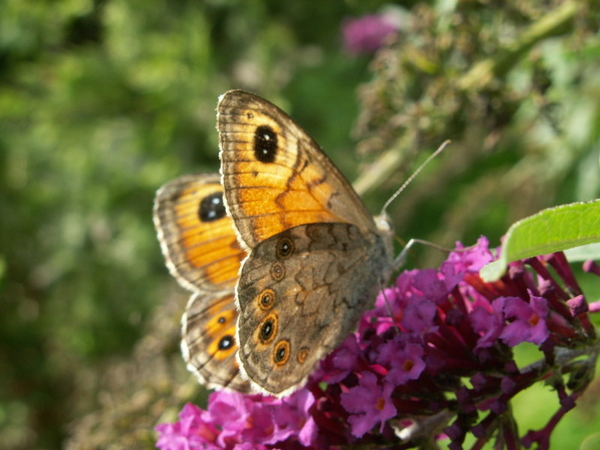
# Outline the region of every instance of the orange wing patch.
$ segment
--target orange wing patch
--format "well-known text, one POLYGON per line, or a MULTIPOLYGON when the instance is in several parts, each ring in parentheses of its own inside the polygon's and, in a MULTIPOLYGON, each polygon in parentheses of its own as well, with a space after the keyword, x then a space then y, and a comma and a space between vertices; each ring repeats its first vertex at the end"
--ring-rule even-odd
POLYGON ((250 385, 240 376, 239 368, 235 355, 239 348, 236 342, 236 330, 237 312, 235 308, 233 292, 219 294, 208 294, 204 295, 196 294, 191 297, 182 320, 182 340, 181 345, 183 356, 190 370, 199 378, 200 382, 208 387, 225 387, 242 392, 250 392, 250 385))
POLYGON ((235 309, 222 308, 224 304, 234 305, 234 295, 232 294, 223 299, 222 303, 214 305, 207 310, 206 316, 208 320, 204 328, 207 337, 210 337, 210 342, 207 348, 207 353, 213 355, 214 359, 221 361, 234 356, 238 348, 235 342, 237 313, 235 309))

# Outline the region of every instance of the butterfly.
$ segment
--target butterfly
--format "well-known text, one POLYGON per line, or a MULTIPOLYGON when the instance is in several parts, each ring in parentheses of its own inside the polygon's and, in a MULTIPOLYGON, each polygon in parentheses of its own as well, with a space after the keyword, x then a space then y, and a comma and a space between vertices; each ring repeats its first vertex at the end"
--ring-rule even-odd
POLYGON ((311 137, 284 112, 263 98, 243 90, 232 90, 221 96, 217 108, 217 124, 220 146, 221 176, 206 174, 183 177, 169 183, 158 191, 155 202, 154 219, 162 249, 170 271, 184 287, 194 292, 183 317, 182 350, 189 368, 209 387, 219 386, 245 391, 250 387, 266 394, 285 396, 302 386, 319 361, 341 343, 356 326, 362 313, 372 305, 377 292, 388 277, 392 267, 391 225, 387 215, 372 217, 349 183, 311 137))

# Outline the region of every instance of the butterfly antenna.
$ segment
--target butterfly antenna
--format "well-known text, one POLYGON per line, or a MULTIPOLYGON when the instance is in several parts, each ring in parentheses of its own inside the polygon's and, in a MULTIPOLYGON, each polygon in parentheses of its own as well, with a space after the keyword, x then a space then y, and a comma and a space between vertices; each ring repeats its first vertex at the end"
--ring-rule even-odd
POLYGON ((427 158, 401 186, 385 203, 382 209, 382 214, 385 213, 390 204, 391 204, 426 166, 450 144, 451 140, 447 140, 441 144, 436 151, 427 158))

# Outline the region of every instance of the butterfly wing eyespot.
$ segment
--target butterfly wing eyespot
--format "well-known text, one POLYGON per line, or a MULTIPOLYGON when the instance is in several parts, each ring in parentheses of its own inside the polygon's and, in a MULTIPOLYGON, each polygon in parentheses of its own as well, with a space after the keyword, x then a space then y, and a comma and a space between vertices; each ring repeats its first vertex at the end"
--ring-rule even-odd
POLYGON ((290 355, 291 351, 290 344, 289 340, 283 339, 276 344, 272 354, 274 365, 279 367, 284 366, 288 362, 290 355))
POLYGON ((198 217, 201 223, 206 223, 213 222, 222 219, 226 216, 226 211, 223 200, 223 193, 219 191, 208 195, 201 200, 198 212, 198 217))
POLYGON ((284 278, 286 274, 284 265, 279 262, 275 262, 271 265, 271 269, 270 272, 271 276, 274 281, 280 281, 284 278))
POLYGON ((268 311, 274 307, 275 301, 275 292, 271 289, 266 289, 260 293, 257 299, 257 303, 260 309, 265 310, 263 311, 268 311))
POLYGON ((309 349, 306 347, 304 347, 300 349, 297 354, 297 360, 299 364, 304 364, 307 358, 309 353, 309 349))
POLYGON ((219 351, 226 351, 234 348, 236 344, 235 343, 234 333, 229 333, 221 338, 218 343, 218 347, 219 351))
POLYGON ((267 345, 271 343, 276 335, 277 335, 279 322, 278 317, 274 314, 269 314, 262 322, 258 328, 258 338, 259 342, 263 345, 267 345))
POLYGON ((293 254, 294 248, 294 244, 292 240, 288 237, 282 237, 277 244, 277 257, 280 259, 284 259, 289 258, 293 254))
POLYGON ((254 144, 253 142, 254 155, 257 161, 268 164, 275 162, 278 150, 278 140, 277 135, 271 127, 267 125, 262 125, 257 127, 254 133, 254 144))

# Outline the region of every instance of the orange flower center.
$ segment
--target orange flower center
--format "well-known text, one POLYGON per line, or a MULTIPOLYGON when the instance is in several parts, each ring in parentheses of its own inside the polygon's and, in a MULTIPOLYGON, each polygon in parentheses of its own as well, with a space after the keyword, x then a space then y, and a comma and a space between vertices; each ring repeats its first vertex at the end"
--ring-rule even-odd
POLYGON ((533 326, 537 325, 540 319, 540 318, 537 314, 533 313, 528 322, 533 326))

